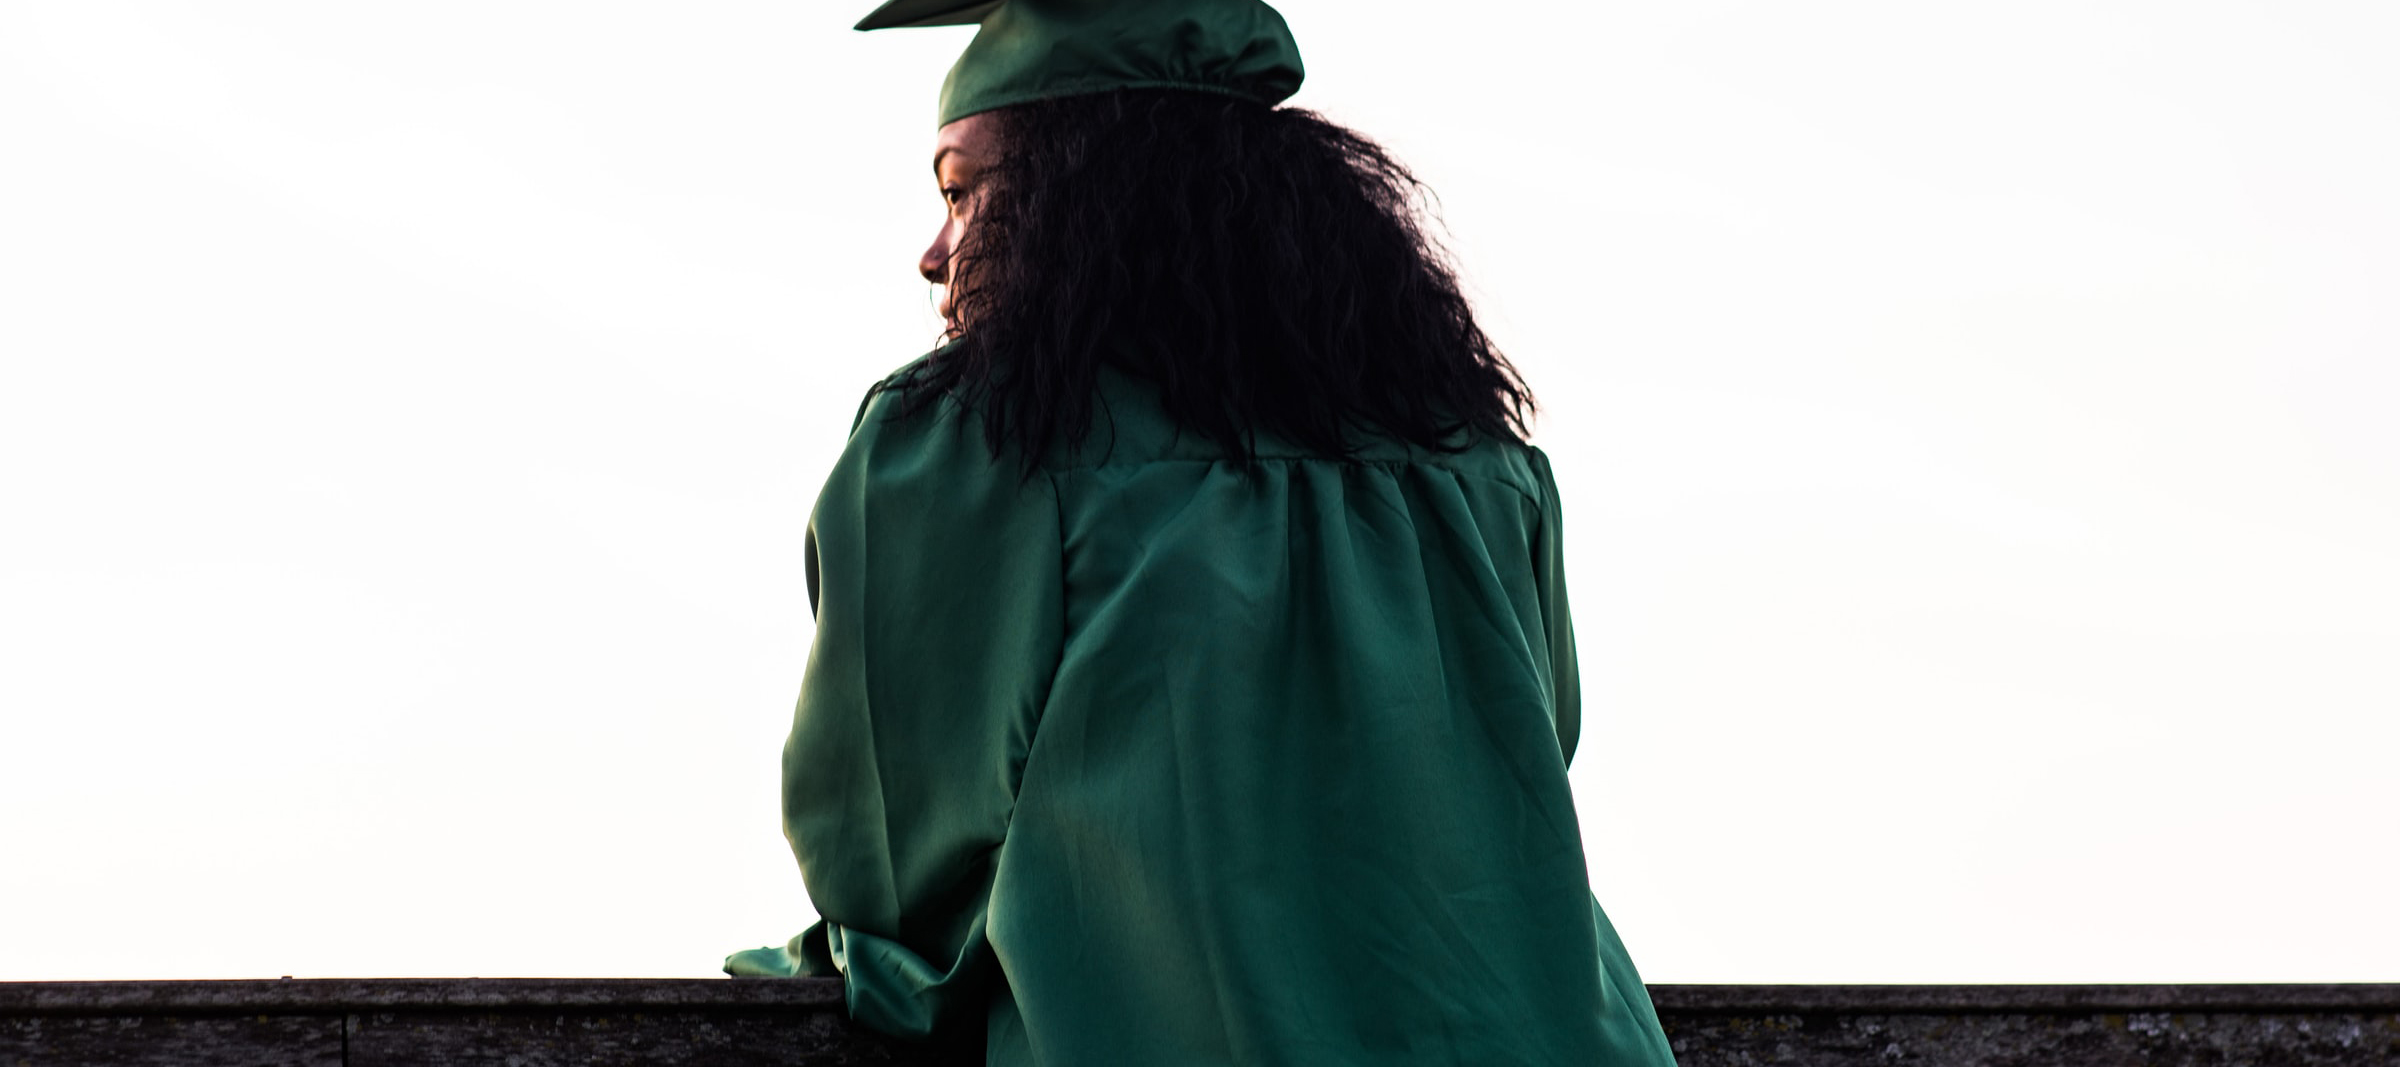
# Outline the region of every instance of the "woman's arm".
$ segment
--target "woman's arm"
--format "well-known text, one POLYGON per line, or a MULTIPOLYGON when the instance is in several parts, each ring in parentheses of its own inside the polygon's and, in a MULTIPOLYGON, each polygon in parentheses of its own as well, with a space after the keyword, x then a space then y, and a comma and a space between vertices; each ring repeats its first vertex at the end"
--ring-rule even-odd
POLYGON ((1541 495, 1541 513, 1533 544, 1536 588, 1545 629, 1553 703, 1553 717, 1564 757, 1571 762, 1577 745, 1581 719, 1579 673, 1563 563, 1562 510, 1554 477, 1546 455, 1537 448, 1528 448, 1541 495))
POLYGON ((1046 475, 1021 480, 1015 459, 994 462, 979 431, 950 404, 904 419, 893 414, 902 397, 886 390, 870 397, 812 515, 808 546, 810 590, 817 626, 783 766, 784 826, 821 921, 783 950, 754 950, 728 959, 732 973, 843 974, 853 1018, 883 1032, 924 1037, 983 1007, 993 966, 982 928, 993 871, 1006 835, 1025 756, 1060 655, 1063 621, 1057 505, 1046 475))

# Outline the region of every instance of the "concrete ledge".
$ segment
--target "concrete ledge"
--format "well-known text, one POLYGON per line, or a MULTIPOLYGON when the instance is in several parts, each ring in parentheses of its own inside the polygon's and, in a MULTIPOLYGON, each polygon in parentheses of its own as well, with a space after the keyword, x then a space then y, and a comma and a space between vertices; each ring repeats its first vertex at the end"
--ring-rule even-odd
POLYGON ((2232 1012, 2253 1013, 2400 1012, 2400 984, 2026 985, 1651 985, 1654 1004, 1665 1014, 1939 1013, 1943 1014, 2127 1012, 2232 1012))
POLYGON ((513 1067, 747 1067, 771 1065, 932 1064, 928 1051, 861 1031, 847 1021, 839 980, 461 979, 0 983, 0 1067, 171 1067, 273 1065, 287 1067, 418 1067, 456 1063, 513 1067))
MULTIPOLYGON (((570 1065, 930 1064, 944 1062, 927 1050, 859 1031, 844 1016, 840 983, 831 979, 289 979, 188 982, 0 983, 0 1067, 287 1064, 296 1067, 378 1067, 427 1064, 570 1065)), ((2083 1065, 2362 1067, 2400 1065, 2400 985, 1774 986, 1661 985, 1651 989, 1683 1067, 1890 1065, 2013 1067, 2083 1065)))
POLYGON ((2046 1067, 2138 1065, 2145 1067, 2393 1067, 2400 1064, 2400 985, 2178 985, 1796 986, 1656 986, 1651 991, 1682 1067, 1842 1067, 1913 1064, 1929 1067, 2046 1067))
POLYGON ((839 979, 463 979, 322 979, 0 983, 0 1017, 35 1015, 263 1014, 343 1014, 362 1011, 428 1010, 437 1011, 505 1009, 535 1012, 558 1009, 614 1010, 699 1009, 840 1010, 845 1002, 839 979))

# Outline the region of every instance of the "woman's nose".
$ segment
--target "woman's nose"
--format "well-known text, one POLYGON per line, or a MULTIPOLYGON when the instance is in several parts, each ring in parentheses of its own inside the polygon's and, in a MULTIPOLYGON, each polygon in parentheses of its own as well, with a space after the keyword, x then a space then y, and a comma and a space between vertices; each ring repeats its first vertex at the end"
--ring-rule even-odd
POLYGON ((946 234, 937 237, 920 258, 919 267, 920 274, 928 281, 934 284, 946 284, 946 269, 949 252, 946 234))

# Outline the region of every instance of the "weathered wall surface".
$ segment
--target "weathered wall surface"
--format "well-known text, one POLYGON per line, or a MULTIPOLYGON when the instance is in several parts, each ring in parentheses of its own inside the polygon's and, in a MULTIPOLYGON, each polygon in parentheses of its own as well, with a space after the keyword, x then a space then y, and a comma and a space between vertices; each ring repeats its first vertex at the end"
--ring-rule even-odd
POLYGON ((2262 986, 1794 986, 1788 987, 1664 986, 1653 989, 1681 1067, 1924 1065, 1928 1067, 2237 1067, 2400 1067, 2400 985, 2262 986))
MULTIPOLYGON (((460 979, 58 983, 0 983, 0 1067, 387 1067, 433 1065, 552 1067, 936 1064, 940 1056, 853 1029, 843 1014, 839 983, 832 980, 586 980, 460 979)), ((1896 1067, 2236 1067, 2400 1067, 2400 985, 2269 986, 1657 986, 1652 990, 1683 1067, 1896 1067)))
POLYGON ((860 1032, 846 1021, 838 980, 321 980, 0 984, 0 1067, 427 1067, 431 1065, 490 1065, 494 1067, 727 1067, 930 1063, 920 1051, 860 1032))

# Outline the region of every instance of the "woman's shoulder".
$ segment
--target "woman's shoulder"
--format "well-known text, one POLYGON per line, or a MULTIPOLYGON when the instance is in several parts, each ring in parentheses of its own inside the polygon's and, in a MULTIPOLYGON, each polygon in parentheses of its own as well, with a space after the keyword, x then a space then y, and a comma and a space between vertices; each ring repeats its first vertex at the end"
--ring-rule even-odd
POLYGON ((869 412, 879 410, 886 416, 904 406, 905 394, 919 383, 935 353, 930 352, 912 359, 872 383, 861 398, 850 429, 853 436, 867 423, 869 412))
POLYGON ((868 386, 856 409, 840 465, 860 468, 876 482, 898 477, 954 480, 988 473, 1016 478, 1028 469, 1020 459, 1002 463, 989 446, 981 417, 957 398, 922 380, 934 352, 909 361, 868 386))

